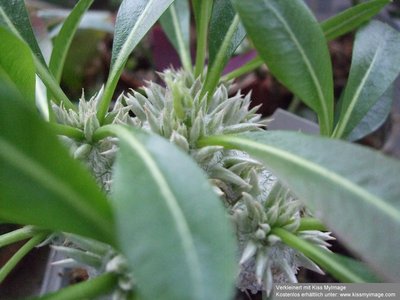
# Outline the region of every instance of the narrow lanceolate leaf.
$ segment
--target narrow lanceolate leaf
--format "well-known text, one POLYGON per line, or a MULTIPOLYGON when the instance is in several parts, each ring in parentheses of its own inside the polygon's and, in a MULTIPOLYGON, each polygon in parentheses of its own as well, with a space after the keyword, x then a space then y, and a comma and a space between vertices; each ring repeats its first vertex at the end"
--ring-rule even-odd
POLYGON ((391 0, 371 0, 373 1, 364 2, 348 9, 339 14, 332 17, 326 20, 321 23, 321 27, 325 34, 327 40, 331 40, 336 38, 357 28, 361 25, 369 20, 374 16, 387 4, 391 2, 391 0))
POLYGON ((34 53, 41 63, 46 64, 34 34, 32 28, 27 11, 25 5, 24 0, 0 0, 0 25, 6 27, 10 29, 13 27, 17 30, 20 37, 26 41, 34 53))
POLYGON ((0 26, 6 28, 16 36, 27 43, 32 51, 37 75, 39 76, 53 96, 53 101, 58 104, 63 103, 66 108, 75 109, 74 105, 69 100, 56 81, 48 69, 48 68, 36 40, 31 27, 24 2, 23 0, 16 0, 10 1, 4 0, 0 0, 0 26))
POLYGON ((176 0, 163 15, 160 19, 160 22, 162 26, 164 31, 173 45, 177 51, 180 57, 182 64, 186 70, 190 71, 192 67, 190 52, 190 8, 188 0, 176 0))
POLYGON ((230 0, 214 1, 211 15, 208 41, 209 47, 209 66, 205 83, 202 91, 202 95, 208 94, 210 98, 213 94, 220 80, 224 68, 229 59, 245 37, 245 31, 238 16, 232 6, 230 0))
POLYGON ((400 162, 384 156, 377 152, 342 141, 304 135, 299 133, 289 132, 272 131, 236 136, 226 136, 206 138, 202 140, 201 145, 218 145, 243 150, 263 161, 300 199, 304 201, 317 217, 323 220, 326 224, 348 247, 356 252, 377 271, 388 279, 397 282, 400 278, 400 253, 397 248, 400 243, 400 189, 398 178, 400 171, 400 162))
MULTIPOLYGON (((220 50, 226 35, 235 18, 236 12, 233 7, 230 0, 221 0, 217 1, 214 1, 211 18, 210 21, 208 42, 209 44, 209 65, 211 66, 215 60, 219 51, 220 50)), ((234 52, 244 39, 246 33, 242 24, 236 27, 236 28, 228 46, 227 49, 224 49, 225 58, 225 62, 232 56, 234 52)))
POLYGON ((346 139, 350 141, 355 141, 360 139, 375 131, 382 126, 387 119, 390 113, 392 106, 394 94, 393 86, 391 86, 379 99, 363 118, 357 125, 348 135, 346 139))
POLYGON ((373 21, 357 32, 353 53, 352 61, 349 78, 344 92, 340 115, 338 123, 333 134, 334 137, 342 138, 346 138, 368 113, 396 78, 400 71, 400 53, 398 50, 400 47, 400 33, 389 26, 378 21, 373 21))
POLYGON ((303 101, 318 114, 321 132, 326 135, 331 133, 333 124, 333 84, 331 63, 326 40, 320 27, 315 18, 303 1, 271 0, 257 0, 251 1, 231 0, 239 14, 248 34, 259 53, 260 57, 264 60, 272 74, 292 91, 297 97, 303 101))
MULTIPOLYGON (((372 0, 352 7, 339 14, 336 15, 320 23, 321 28, 328 42, 338 37, 353 31, 376 15, 385 5, 392 0, 372 0)), ((224 80, 238 77, 240 75, 255 69, 261 65, 263 61, 257 56, 252 64, 244 66, 228 74, 224 80)))
POLYGON ((12 92, 1 82, 0 87, 0 110, 2 114, 0 122, 0 219, 14 223, 35 225, 53 230, 61 230, 89 237, 110 243, 114 242, 113 222, 111 210, 105 196, 96 185, 95 181, 81 165, 70 157, 67 151, 59 142, 45 122, 41 120, 36 111, 28 107, 18 95, 12 92))
POLYGON ((61 81, 62 72, 67 54, 71 44, 76 31, 83 16, 93 2, 93 0, 80 0, 65 20, 61 29, 54 41, 54 45, 50 60, 49 67, 57 82, 61 81))
POLYGON ((338 280, 342 282, 360 283, 367 282, 379 282, 379 279, 364 265, 360 262, 347 257, 341 256, 320 248, 281 228, 274 228, 271 232, 281 238, 284 243, 295 249, 318 264, 324 270, 338 280))
POLYGON ((362 281, 373 283, 377 283, 382 282, 382 279, 378 277, 377 276, 369 267, 362 262, 349 257, 334 253, 331 252, 327 254, 330 256, 340 264, 341 264, 352 270, 352 272, 356 274, 364 280, 362 281))
POLYGON ((124 0, 121 5, 118 12, 116 21, 115 30, 112 53, 112 57, 110 73, 108 78, 103 97, 98 114, 100 120, 102 121, 106 113, 119 78, 122 72, 126 62, 130 54, 137 45, 154 24, 158 20, 168 7, 172 4, 174 0, 124 0))
POLYGON ((200 18, 201 2, 203 0, 193 0, 191 1, 192 3, 193 12, 195 19, 197 25, 198 23, 200 18))
POLYGON ((34 96, 35 94, 35 68, 32 55, 28 45, 16 37, 4 28, 0 28, 0 69, 6 74, 6 78, 15 85, 15 87, 19 90, 26 100, 34 106, 35 102, 34 96))
POLYGON ((158 299, 162 294, 162 299, 230 299, 235 277, 235 248, 233 231, 227 219, 221 202, 214 193, 205 176, 189 157, 167 141, 158 136, 150 135, 137 131, 131 132, 123 127, 115 130, 120 140, 120 152, 116 162, 113 191, 113 201, 117 222, 118 237, 121 249, 127 258, 140 293, 147 299, 158 299))

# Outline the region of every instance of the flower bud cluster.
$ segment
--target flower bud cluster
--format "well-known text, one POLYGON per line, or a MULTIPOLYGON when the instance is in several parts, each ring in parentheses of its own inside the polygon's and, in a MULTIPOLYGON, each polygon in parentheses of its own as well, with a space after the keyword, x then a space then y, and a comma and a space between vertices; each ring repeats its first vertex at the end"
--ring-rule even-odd
MULTIPOLYGON (((68 147, 74 158, 84 161, 96 179, 99 185, 108 193, 110 189, 112 176, 111 172, 117 148, 114 138, 106 138, 96 142, 93 141, 94 132, 101 126, 97 117, 97 110, 98 104, 103 94, 103 88, 87 102, 84 93, 80 99, 77 111, 53 104, 53 110, 59 123, 79 129, 83 131, 85 139, 81 141, 77 141, 68 137, 62 136, 61 138, 68 147)), ((114 105, 113 110, 109 112, 106 118, 110 124, 122 124, 136 126, 133 120, 129 115, 130 107, 122 103, 123 98, 119 97, 114 105)))

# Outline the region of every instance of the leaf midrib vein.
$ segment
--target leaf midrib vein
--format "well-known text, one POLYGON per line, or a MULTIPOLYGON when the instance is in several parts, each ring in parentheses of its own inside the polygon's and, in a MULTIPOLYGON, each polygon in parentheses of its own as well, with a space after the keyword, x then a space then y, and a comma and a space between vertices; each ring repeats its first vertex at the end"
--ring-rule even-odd
MULTIPOLYGON (((350 118, 352 114, 363 89, 375 64, 377 60, 378 54, 379 53, 380 53, 381 46, 378 46, 370 65, 367 70, 360 83, 360 84, 351 98, 350 102, 346 109, 346 111, 344 115, 341 119, 343 121, 339 121, 340 127, 338 128, 338 132, 335 136, 341 137, 344 131, 348 125, 350 118)), ((346 100, 345 98, 344 101, 346 100)))
POLYGON ((299 52, 311 76, 313 83, 317 90, 318 98, 322 108, 322 111, 325 117, 325 126, 328 130, 330 128, 329 119, 329 114, 328 109, 325 102, 325 97, 322 91, 320 83, 315 73, 310 61, 301 45, 292 31, 290 27, 286 21, 274 7, 270 4, 266 4, 277 18, 282 24, 286 30, 299 52))
POLYGON ((200 273, 200 263, 195 245, 190 233, 190 228, 187 222, 176 198, 168 185, 168 183, 161 171, 154 160, 144 147, 134 138, 128 130, 124 128, 120 128, 118 132, 118 136, 124 139, 128 144, 143 160, 143 161, 147 166, 151 175, 156 183, 158 184, 159 190, 164 199, 176 225, 177 230, 182 241, 182 245, 184 249, 187 264, 190 266, 189 269, 193 282, 195 283, 194 288, 196 295, 202 295, 201 280, 202 277, 200 273))
POLYGON ((336 182, 340 186, 347 187, 347 190, 355 194, 363 200, 371 204, 375 207, 389 215, 398 222, 400 222, 400 214, 396 208, 383 201, 368 191, 360 187, 351 181, 321 166, 281 149, 275 147, 262 144, 262 145, 247 139, 243 139, 235 137, 230 137, 225 139, 224 140, 229 144, 236 143, 243 146, 244 149, 250 146, 262 151, 266 152, 291 162, 311 171, 319 176, 324 177, 329 181, 336 182))
POLYGON ((324 32, 325 36, 329 36, 332 32, 335 32, 339 27, 339 29, 347 26, 346 25, 350 23, 355 19, 359 19, 358 18, 369 13, 370 11, 375 10, 377 5, 372 7, 371 7, 368 9, 362 11, 355 15, 354 15, 347 19, 343 21, 339 24, 335 26, 332 26, 329 30, 325 31, 324 32))

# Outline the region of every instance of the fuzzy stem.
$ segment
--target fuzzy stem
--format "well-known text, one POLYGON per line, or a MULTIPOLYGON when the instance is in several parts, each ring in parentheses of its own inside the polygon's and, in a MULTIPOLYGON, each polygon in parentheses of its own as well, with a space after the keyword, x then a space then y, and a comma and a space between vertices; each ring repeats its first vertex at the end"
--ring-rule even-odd
POLYGON ((73 127, 65 125, 55 123, 51 123, 53 124, 50 124, 53 130, 57 135, 61 135, 66 136, 79 141, 84 140, 85 138, 83 131, 73 127))
POLYGON ((256 69, 262 65, 263 65, 263 60, 258 56, 257 56, 242 66, 235 70, 223 76, 221 80, 226 82, 234 79, 247 73, 256 69))
POLYGON ((19 249, 7 262, 0 270, 0 283, 2 283, 6 277, 23 258, 34 248, 38 245, 46 238, 48 234, 46 233, 40 233, 32 238, 19 249))
POLYGON ((35 299, 40 300, 60 300, 83 299, 93 299, 99 296, 104 295, 113 290, 117 284, 118 280, 118 275, 111 273, 107 273, 97 277, 93 279, 82 282, 71 286, 61 290, 57 292, 51 293, 42 297, 35 299))
POLYGON ((280 238, 284 243, 293 248, 299 251, 306 256, 311 259, 316 263, 326 270, 337 279, 343 282, 365 283, 365 281, 356 274, 352 272, 349 268, 332 258, 331 253, 323 250, 307 242, 293 234, 281 228, 274 228, 271 232, 280 238))
POLYGON ((195 75, 196 78, 200 76, 203 72, 205 64, 205 60, 207 48, 208 26, 212 8, 213 0, 203 0, 201 4, 200 18, 198 28, 197 48, 196 50, 195 75))
POLYGON ((328 231, 325 225, 319 220, 315 218, 302 218, 300 222, 300 225, 297 231, 310 230, 328 231))
POLYGON ((35 227, 31 226, 26 226, 24 227, 16 230, 0 235, 0 248, 16 242, 30 238, 41 232, 41 230, 35 227))

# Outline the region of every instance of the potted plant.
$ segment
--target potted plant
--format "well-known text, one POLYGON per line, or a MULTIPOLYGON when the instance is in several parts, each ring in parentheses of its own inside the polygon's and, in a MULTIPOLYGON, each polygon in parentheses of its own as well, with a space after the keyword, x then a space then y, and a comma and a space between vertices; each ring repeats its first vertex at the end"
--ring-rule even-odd
POLYGON ((110 73, 104 87, 89 100, 83 94, 78 104, 67 97, 59 85, 65 58, 80 19, 94 1, 80 0, 66 19, 56 39, 49 65, 45 62, 35 39, 23 1, 1 1, 0 6, 0 112, 0 220, 27 226, 0 236, 0 246, 29 239, 0 270, 1 282, 23 256, 36 246, 47 243, 68 257, 60 263, 67 265, 87 265, 91 279, 47 295, 40 299, 65 299, 94 298, 106 295, 119 299, 231 299, 235 285, 241 289, 270 295, 273 283, 296 282, 297 268, 304 267, 319 272, 326 271, 342 282, 374 282, 399 280, 399 186, 396 177, 400 170, 398 161, 351 142, 371 132, 387 115, 390 104, 387 92, 400 70, 400 34, 384 23, 370 20, 389 0, 372 0, 353 7, 320 24, 302 1, 264 0, 251 1, 191 0, 196 25, 197 41, 195 60, 191 58, 189 46, 189 3, 184 0, 122 1, 117 15, 110 73), (270 72, 318 115, 320 136, 311 136, 298 132, 264 130, 269 125, 250 105, 251 95, 229 94, 231 80, 265 62, 270 72), (163 84, 150 83, 141 90, 125 92, 112 101, 116 85, 129 55, 147 32, 159 20, 182 60, 182 70, 169 69, 160 74, 163 84), (351 70, 345 91, 338 102, 334 101, 332 71, 327 41, 361 26, 355 39, 351 70), (231 73, 221 77, 225 65, 247 34, 260 56, 231 73), (335 237, 362 258, 363 262, 328 251, 329 241, 335 237), (47 88, 47 96, 35 97, 36 74, 47 88))

